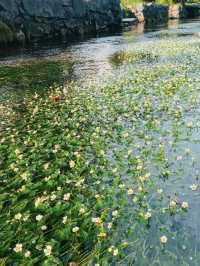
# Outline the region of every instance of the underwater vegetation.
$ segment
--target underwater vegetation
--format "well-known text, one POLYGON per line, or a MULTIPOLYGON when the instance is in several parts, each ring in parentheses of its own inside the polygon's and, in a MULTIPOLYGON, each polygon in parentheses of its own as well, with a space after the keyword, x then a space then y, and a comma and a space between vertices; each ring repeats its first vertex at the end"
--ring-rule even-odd
MULTIPOLYGON (((89 84, 82 85, 68 82, 64 87, 56 86, 41 98, 37 93, 23 98, 21 110, 14 108, 13 102, 1 103, 0 138, 0 251, 1 265, 141 265, 178 265, 198 265, 200 258, 200 241, 196 235, 199 230, 199 179, 200 175, 199 160, 200 92, 199 61, 200 43, 199 38, 190 37, 183 39, 160 39, 132 45, 125 50, 113 55, 110 62, 117 66, 112 77, 89 84)), ((30 71, 23 70, 31 85, 30 71)), ((15 81, 15 74, 9 78, 15 81)))

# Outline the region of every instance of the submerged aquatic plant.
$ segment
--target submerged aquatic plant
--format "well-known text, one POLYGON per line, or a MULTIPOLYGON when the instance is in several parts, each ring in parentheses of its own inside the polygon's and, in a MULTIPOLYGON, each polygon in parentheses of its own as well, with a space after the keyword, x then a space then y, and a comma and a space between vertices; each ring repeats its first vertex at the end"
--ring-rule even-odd
POLYGON ((47 95, 41 98, 36 94, 23 100, 24 112, 6 105, 2 109, 0 148, 0 183, 1 187, 0 200, 1 215, 0 220, 0 256, 6 265, 153 265, 195 265, 199 260, 199 240, 195 238, 195 233, 187 218, 191 213, 196 217, 192 199, 197 193, 199 170, 194 147, 199 144, 198 128, 200 124, 199 117, 199 60, 196 39, 190 39, 186 42, 167 40, 140 45, 138 49, 143 54, 149 54, 152 48, 158 59, 146 64, 135 63, 121 66, 115 73, 114 77, 104 83, 88 85, 83 88, 73 83, 63 88, 54 89, 47 95))
POLYGON ((113 65, 118 66, 119 66, 126 63, 136 63, 143 62, 150 63, 153 61, 158 60, 157 55, 155 55, 149 52, 138 51, 132 52, 134 51, 119 51, 121 52, 116 52, 110 59, 110 61, 113 65))

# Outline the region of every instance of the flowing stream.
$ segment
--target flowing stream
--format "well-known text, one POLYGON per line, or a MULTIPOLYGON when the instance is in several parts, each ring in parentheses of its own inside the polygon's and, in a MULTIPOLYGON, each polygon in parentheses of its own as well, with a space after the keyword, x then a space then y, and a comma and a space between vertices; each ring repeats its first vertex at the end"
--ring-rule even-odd
MULTIPOLYGON (((187 124, 185 132, 177 132, 186 127, 181 124, 176 124, 176 120, 171 124, 167 117, 158 117, 158 123, 163 123, 163 126, 157 137, 155 133, 147 132, 147 140, 143 142, 135 136, 133 140, 145 148, 147 153, 157 149, 164 149, 165 158, 153 165, 150 157, 146 161, 146 166, 154 176, 159 176, 162 171, 161 179, 153 179, 158 191, 153 189, 148 199, 149 209, 157 218, 152 220, 150 227, 147 231, 141 231, 136 229, 135 234, 145 234, 143 241, 133 243, 137 248, 137 255, 132 251, 131 246, 127 249, 127 259, 121 261, 120 265, 136 265, 140 266, 153 265, 171 266, 176 265, 189 265, 200 266, 200 197, 199 188, 191 190, 190 186, 194 184, 199 185, 200 171, 200 138, 199 131, 200 121, 199 116, 200 112, 198 98, 200 79, 198 75, 198 67, 200 71, 200 20, 180 21, 172 20, 166 25, 144 28, 143 23, 111 36, 103 36, 67 45, 59 45, 55 44, 15 50, 7 50, 0 54, 0 67, 11 67, 32 62, 43 59, 53 61, 65 62, 69 60, 74 63, 71 67, 64 70, 63 84, 72 81, 86 85, 92 82, 103 82, 111 78, 116 80, 128 74, 127 80, 133 78, 144 69, 144 84, 146 96, 144 103, 148 97, 152 102, 152 107, 157 105, 158 100, 160 107, 165 104, 160 95, 156 94, 157 85, 165 84, 165 80, 169 79, 169 74, 165 68, 169 67, 171 76, 177 67, 178 71, 173 81, 175 90, 179 88, 177 84, 186 78, 192 79, 190 85, 187 79, 187 84, 197 88, 191 92, 195 94, 186 93, 180 96, 183 92, 172 98, 173 91, 167 91, 168 98, 166 100, 168 108, 172 108, 178 112, 183 112, 183 121, 187 124), (177 216, 169 215, 168 204, 169 199, 175 200, 178 207, 184 201, 190 203, 187 211, 178 211, 177 216), (159 238, 163 234, 168 236, 168 249, 161 252, 155 247, 160 247, 159 238), (151 68, 156 69, 162 69, 156 77, 152 78, 151 68), (164 198, 163 202, 158 206, 158 197, 164 198), (151 77, 148 84, 148 76, 145 75, 149 70, 151 77), (161 171, 164 160, 167 167, 161 171), (133 57, 133 51, 135 56, 139 56, 136 61, 133 57), (159 144, 159 137, 162 139, 159 144), (174 135, 170 135, 172 131, 174 135)), ((15 95, 23 96, 28 92, 34 93, 34 89, 8 87, 5 83, 0 88, 0 99, 4 101, 15 95)), ((147 126, 142 120, 135 123, 136 129, 144 132, 142 126, 147 126)), ((142 85, 142 80, 138 80, 138 89, 142 85)), ((134 131, 127 122, 127 129, 134 131)), ((134 97, 140 100, 140 95, 135 95, 134 97)), ((125 108, 119 102, 119 108, 125 108)), ((121 223, 125 225, 126 221, 122 219, 121 223)), ((129 98, 122 98, 122 103, 129 98)), ((131 241, 132 235, 130 234, 128 241, 131 241)), ((7 78, 0 76, 0 80, 7 78)), ((118 233, 120 236, 120 227, 118 233)))

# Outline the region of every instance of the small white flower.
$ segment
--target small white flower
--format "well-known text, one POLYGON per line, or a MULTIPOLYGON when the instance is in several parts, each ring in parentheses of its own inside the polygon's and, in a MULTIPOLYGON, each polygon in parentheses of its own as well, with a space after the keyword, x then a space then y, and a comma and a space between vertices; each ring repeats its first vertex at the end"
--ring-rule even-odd
POLYGON ((26 256, 24 257, 30 257, 31 253, 30 251, 26 251, 24 255, 26 256))
POLYGON ((37 221, 41 221, 43 219, 43 215, 37 215, 36 218, 37 221))
POLYGON ((119 184, 119 188, 121 188, 121 189, 125 187, 125 184, 119 184))
POLYGON ((116 210, 112 212, 112 216, 114 217, 118 216, 118 211, 116 210))
POLYGON ((75 233, 79 231, 79 226, 78 228, 77 226, 73 228, 72 231, 73 232, 75 233))
POLYGON ((129 134, 128 132, 124 133, 123 136, 124 138, 128 138, 129 134))
POLYGON ((119 252, 117 248, 113 250, 113 256, 117 256, 119 252))
POLYGON ((68 219, 68 217, 66 216, 62 218, 64 219, 62 220, 63 224, 66 224, 68 219))
POLYGON ((54 194, 53 193, 50 197, 50 200, 53 201, 55 200, 57 196, 54 194))
POLYGON ((86 212, 85 208, 80 208, 79 213, 80 214, 84 214, 86 212))
POLYGON ((193 183, 190 187, 192 191, 196 191, 198 187, 198 185, 194 184, 193 183))
POLYGON ((72 159, 69 163, 70 168, 74 168, 75 167, 75 163, 72 159))
POLYGON ((17 213, 14 217, 16 220, 20 220, 22 218, 22 214, 21 213, 17 213))
POLYGON ((113 251, 114 247, 113 244, 112 246, 108 248, 108 251, 111 253, 113 251))
POLYGON ((169 207, 174 208, 176 207, 176 202, 174 200, 170 200, 169 207))
POLYGON ((43 165, 43 166, 46 171, 49 167, 49 163, 47 163, 43 165))
POLYGON ((21 153, 19 149, 16 149, 15 152, 16 155, 19 155, 21 153))
POLYGON ((149 220, 152 216, 153 215, 149 212, 147 212, 147 214, 146 212, 144 216, 145 220, 149 220))
POLYGON ((45 249, 44 247, 44 252, 45 256, 50 256, 52 252, 52 246, 50 245, 46 245, 45 249))
POLYGON ((92 217, 92 222, 96 224, 100 224, 101 223, 101 219, 98 217, 94 217, 93 219, 92 217))
POLYGON ((166 244, 168 240, 168 238, 164 235, 160 237, 160 240, 161 244, 166 244))
POLYGON ((69 193, 65 194, 64 193, 63 199, 64 201, 68 201, 70 198, 71 194, 69 193))
POLYGON ((163 193, 163 189, 158 189, 157 192, 158 194, 162 194, 163 193))
POLYGON ((41 230, 45 231, 47 228, 46 224, 45 226, 44 224, 42 227, 41 225, 41 230))
POLYGON ((100 155, 105 156, 105 154, 104 150, 101 150, 100 153, 100 155))
POLYGON ((188 202, 182 202, 181 208, 182 207, 184 209, 188 209, 189 207, 189 206, 188 202))
POLYGON ((112 229, 113 224, 112 223, 108 223, 108 227, 107 225, 108 229, 112 229))
POLYGON ((14 249, 15 252, 18 253, 22 252, 23 246, 22 244, 18 243, 17 243, 14 249))
POLYGON ((187 123, 187 127, 190 128, 194 127, 193 126, 193 125, 192 121, 191 121, 187 123))
POLYGON ((128 195, 133 195, 134 193, 133 189, 129 188, 131 189, 128 189, 128 193, 127 191, 128 195))

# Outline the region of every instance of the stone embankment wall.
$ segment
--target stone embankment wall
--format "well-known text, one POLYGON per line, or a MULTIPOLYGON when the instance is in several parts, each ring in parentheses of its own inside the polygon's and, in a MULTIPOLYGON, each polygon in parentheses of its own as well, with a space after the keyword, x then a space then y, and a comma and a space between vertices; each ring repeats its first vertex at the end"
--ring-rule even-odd
POLYGON ((44 40, 57 38, 68 39, 86 34, 95 33, 112 29, 119 26, 121 22, 121 12, 119 0, 0 0, 0 42, 12 41, 17 40, 20 42, 40 39, 44 39, 44 40))
POLYGON ((129 17, 135 18, 136 23, 140 22, 151 23, 161 23, 165 22, 169 19, 190 18, 192 18, 200 16, 200 5, 187 5, 183 7, 179 4, 169 5, 171 6, 162 5, 158 5, 150 3, 148 4, 139 4, 133 7, 129 6, 128 7, 126 11, 126 15, 127 13, 129 17))

